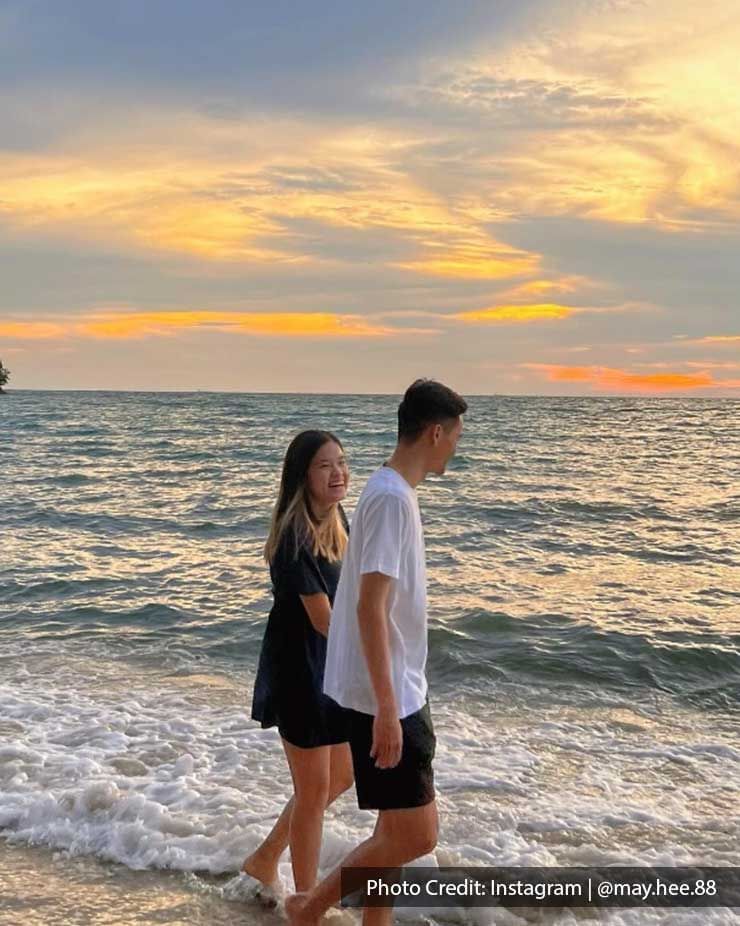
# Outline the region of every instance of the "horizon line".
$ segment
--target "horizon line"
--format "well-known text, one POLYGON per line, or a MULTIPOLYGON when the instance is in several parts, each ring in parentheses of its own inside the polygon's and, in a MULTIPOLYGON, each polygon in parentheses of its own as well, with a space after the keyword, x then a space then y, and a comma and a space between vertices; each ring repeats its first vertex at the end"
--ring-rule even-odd
MULTIPOLYGON (((32 392, 71 393, 94 393, 98 392, 128 394, 187 395, 207 394, 212 395, 319 396, 372 396, 395 397, 402 396, 404 392, 313 392, 205 389, 199 388, 177 389, 129 389, 98 387, 87 387, 60 389, 37 387, 14 388, 10 389, 5 388, 1 394, 32 392)), ((507 398, 620 399, 636 398, 645 399, 676 399, 715 400, 719 399, 740 400, 740 396, 726 395, 711 395, 651 393, 636 392, 624 393, 558 394, 528 393, 506 393, 502 392, 486 393, 463 392, 464 396, 483 398, 507 398)))

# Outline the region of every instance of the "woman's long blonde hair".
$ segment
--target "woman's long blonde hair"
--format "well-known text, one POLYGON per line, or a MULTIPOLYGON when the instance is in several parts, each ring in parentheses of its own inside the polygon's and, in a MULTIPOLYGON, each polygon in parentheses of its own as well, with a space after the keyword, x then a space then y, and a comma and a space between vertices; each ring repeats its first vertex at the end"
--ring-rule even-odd
POLYGON ((277 502, 273 511, 270 528, 264 551, 264 559, 271 564, 286 530, 292 531, 296 556, 300 547, 305 544, 315 555, 321 555, 331 562, 342 561, 348 538, 341 505, 335 505, 328 516, 321 520, 317 519, 311 508, 307 479, 309 466, 318 450, 329 441, 334 442, 343 450, 343 446, 337 437, 328 431, 308 430, 300 433, 292 440, 286 452, 277 502))

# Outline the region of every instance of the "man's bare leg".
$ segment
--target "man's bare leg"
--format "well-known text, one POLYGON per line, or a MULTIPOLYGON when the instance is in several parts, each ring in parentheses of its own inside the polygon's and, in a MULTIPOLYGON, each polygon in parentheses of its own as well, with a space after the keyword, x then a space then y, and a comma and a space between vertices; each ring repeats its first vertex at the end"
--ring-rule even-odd
MULTIPOLYGON (((380 811, 373 834, 348 855, 345 860, 311 891, 292 895, 286 899, 286 910, 291 926, 310 926, 317 923, 329 907, 341 900, 341 869, 348 867, 395 867, 403 865, 432 851, 436 845, 438 830, 438 821, 436 800, 422 807, 397 810, 380 811)), ((383 926, 392 920, 392 908, 365 908, 363 915, 363 926, 383 926)))

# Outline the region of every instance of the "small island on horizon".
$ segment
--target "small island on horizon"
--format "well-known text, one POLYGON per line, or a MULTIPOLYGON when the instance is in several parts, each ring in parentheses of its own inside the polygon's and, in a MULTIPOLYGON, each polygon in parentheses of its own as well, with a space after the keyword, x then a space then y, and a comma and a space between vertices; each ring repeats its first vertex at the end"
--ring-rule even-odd
POLYGON ((3 364, 0 359, 0 394, 6 394, 2 387, 8 383, 10 376, 10 372, 3 364))

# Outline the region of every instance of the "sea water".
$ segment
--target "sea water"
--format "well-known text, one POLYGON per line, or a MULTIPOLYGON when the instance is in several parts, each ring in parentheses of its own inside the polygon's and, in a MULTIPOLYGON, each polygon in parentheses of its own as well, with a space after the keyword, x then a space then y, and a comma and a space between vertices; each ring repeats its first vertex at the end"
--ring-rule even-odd
MULTIPOLYGON (((261 730, 249 717, 252 685, 271 594, 262 550, 287 444, 304 427, 328 428, 343 440, 352 478, 345 506, 350 518, 365 479, 393 452, 397 396, 15 392, 1 399, 2 471, 0 494, 0 924, 159 923, 280 922, 279 915, 250 906, 240 863, 269 831, 291 789, 277 732, 261 730)), ((435 770, 441 821, 439 845, 424 865, 740 865, 740 401, 715 399, 469 397, 464 433, 445 476, 431 476, 418 487, 428 558, 430 701, 438 738, 435 770)), ((399 911, 408 920, 427 917, 479 924, 727 924, 739 921, 732 909, 490 910, 399 911)), ((372 830, 374 814, 358 810, 349 791, 327 813, 320 870, 327 871, 372 830)), ((280 871, 287 890, 293 885, 287 852, 280 871)))

